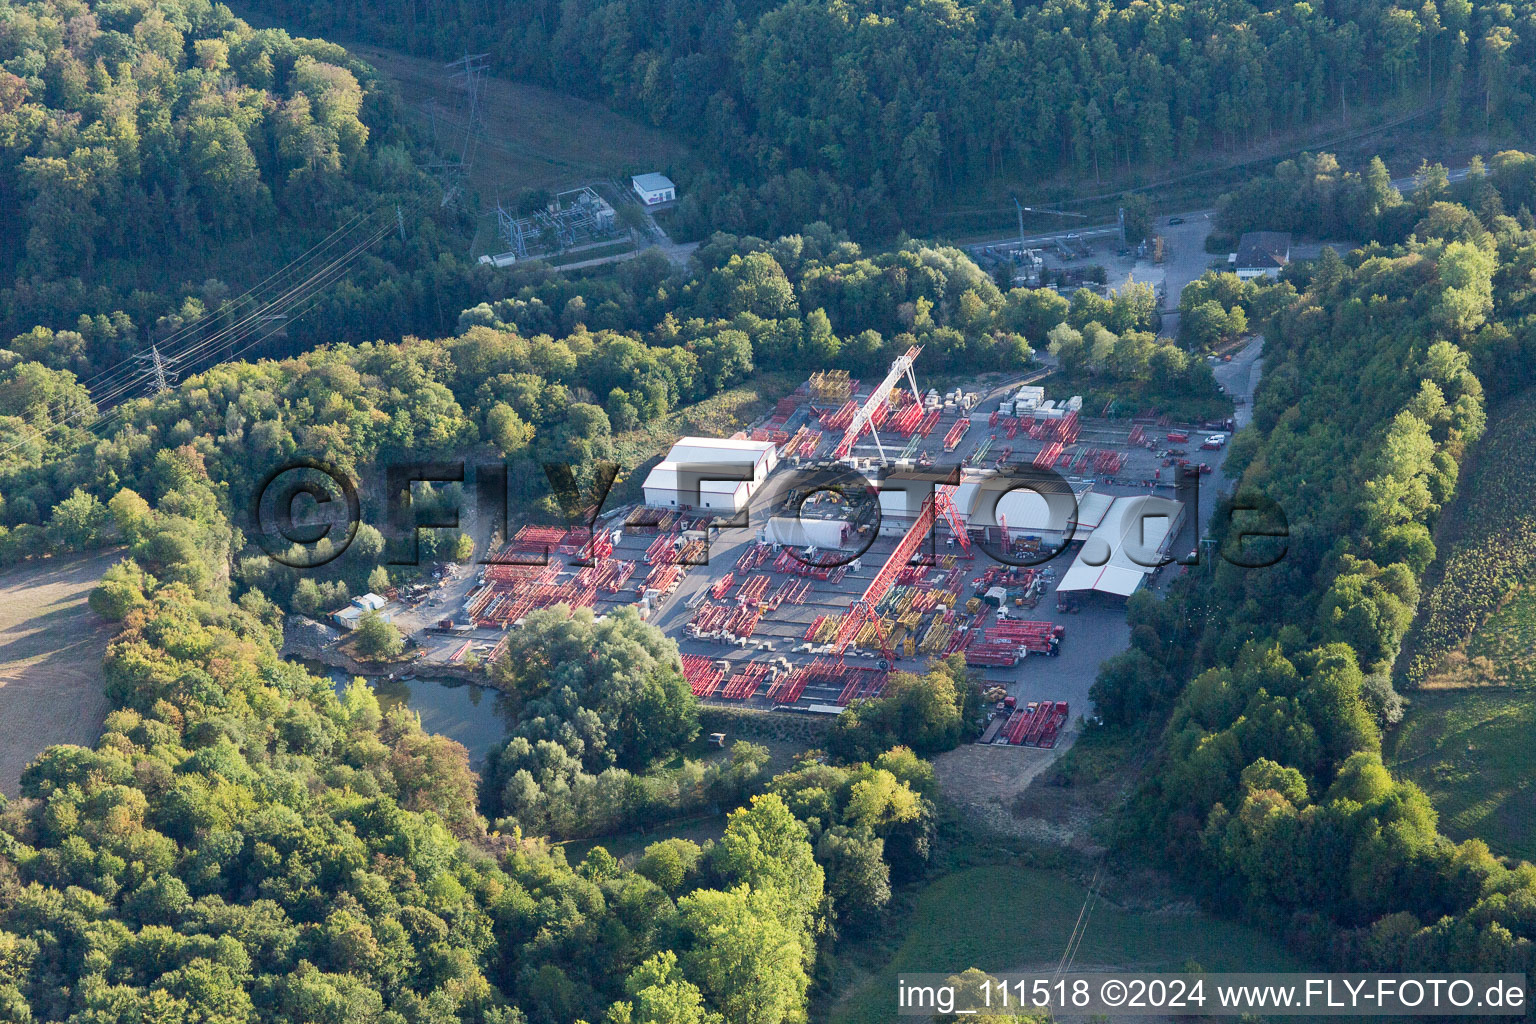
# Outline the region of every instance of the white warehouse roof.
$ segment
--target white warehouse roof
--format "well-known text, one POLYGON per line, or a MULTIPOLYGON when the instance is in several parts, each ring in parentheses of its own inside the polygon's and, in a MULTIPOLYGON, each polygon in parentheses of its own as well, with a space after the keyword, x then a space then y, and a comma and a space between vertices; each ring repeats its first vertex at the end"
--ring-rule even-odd
POLYGON ((632 184, 636 189, 646 192, 656 192, 674 189, 674 183, 665 175, 658 172, 650 172, 632 176, 632 184))
POLYGON ((1183 514, 1183 503, 1170 499, 1152 496, 1117 497, 1060 582, 1058 591, 1095 591, 1128 597, 1156 567, 1162 547, 1178 526, 1183 514))
MULTIPOLYGON (((679 487, 679 464, 669 460, 657 464, 649 473, 643 485, 648 490, 676 491, 679 487)), ((696 483, 700 494, 736 495, 748 488, 748 481, 716 480, 701 480, 696 483)))
POLYGON ((777 446, 774 442, 696 437, 681 437, 672 447, 665 461, 676 464, 757 464, 767 459, 771 465, 776 463, 777 446))

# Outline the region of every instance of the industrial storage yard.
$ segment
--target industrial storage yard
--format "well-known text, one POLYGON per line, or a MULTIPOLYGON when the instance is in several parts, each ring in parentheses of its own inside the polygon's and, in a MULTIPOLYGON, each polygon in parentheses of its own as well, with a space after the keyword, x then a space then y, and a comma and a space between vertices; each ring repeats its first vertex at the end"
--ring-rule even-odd
MULTIPOLYGON (((883 382, 819 373, 782 398, 768 419, 732 438, 682 438, 645 478, 645 502, 605 511, 594 530, 524 524, 468 579, 432 634, 422 666, 495 657, 508 630, 533 610, 561 603, 605 613, 629 605, 677 641, 690 687, 705 702, 809 714, 836 714, 858 698, 879 696, 892 671, 921 671, 931 657, 959 653, 983 675, 985 693, 998 707, 981 740, 1052 747, 1090 707, 1088 691, 1102 659, 1129 643, 1123 601, 1139 586, 1160 586, 1185 568, 1156 562, 1192 552, 1197 534, 1190 500, 1198 477, 1202 519, 1214 504, 1229 423, 1177 424, 1153 417, 1105 419, 1074 396, 1054 396, 1021 381, 983 391, 924 391, 919 384, 920 349, 897 360, 883 382), (1008 491, 1018 474, 1054 469, 1061 493, 1047 500, 1008 491)), ((1232 368, 1247 376, 1251 355, 1232 368)))

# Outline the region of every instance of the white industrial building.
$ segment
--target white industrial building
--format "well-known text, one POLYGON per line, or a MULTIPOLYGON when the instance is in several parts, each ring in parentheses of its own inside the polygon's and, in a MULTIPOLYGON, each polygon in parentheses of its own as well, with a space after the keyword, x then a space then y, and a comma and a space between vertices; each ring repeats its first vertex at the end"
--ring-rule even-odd
POLYGON ((777 465, 777 447, 773 442, 695 437, 684 437, 674 444, 665 459, 651 470, 643 485, 646 505, 672 509, 701 509, 734 513, 746 507, 751 497, 777 465), (718 473, 720 478, 710 479, 711 473, 718 473))
POLYGON ((676 192, 674 184, 665 174, 650 172, 631 177, 632 189, 644 204, 649 206, 676 201, 676 192))
POLYGON ((1158 566, 1168 545, 1177 533, 1183 516, 1183 503, 1171 499, 1153 496, 1115 497, 1057 587, 1059 592, 1099 592, 1122 598, 1129 597, 1158 566))
POLYGON ((761 538, 765 543, 803 548, 816 548, 820 550, 835 550, 841 548, 847 541, 852 530, 851 523, 837 519, 824 519, 805 517, 782 516, 770 518, 761 534, 761 538))
MULTIPOLYGON (((369 611, 381 611, 387 604, 387 600, 382 596, 372 593, 367 593, 353 599, 348 606, 332 614, 333 622, 345 629, 354 629, 363 615, 369 611)), ((391 616, 386 612, 379 616, 388 622, 391 616)))
MULTIPOLYGON (((1011 535, 1037 536, 1048 546, 1088 537, 1103 518, 1113 498, 1092 491, 1090 480, 1069 480, 1065 489, 1043 493, 1031 489, 1017 478, 991 469, 965 468, 951 498, 957 517, 968 527, 980 529, 997 527, 999 514, 1006 520, 1011 535)), ((919 514, 932 486, 926 482, 889 479, 880 481, 881 534, 900 535, 919 514)), ((947 538, 947 528, 941 526, 940 535, 947 538)), ((1042 489, 1050 485, 1042 478, 1042 489)))

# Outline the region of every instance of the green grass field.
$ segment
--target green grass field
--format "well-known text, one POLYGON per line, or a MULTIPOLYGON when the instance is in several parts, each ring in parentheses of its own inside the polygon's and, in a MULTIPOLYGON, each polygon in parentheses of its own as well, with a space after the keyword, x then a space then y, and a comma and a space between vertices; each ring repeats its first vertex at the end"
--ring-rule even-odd
POLYGON ((1524 588, 1511 597, 1474 632, 1452 676, 1466 677, 1475 686, 1419 691, 1389 753, 1395 769, 1424 788, 1441 814, 1441 827, 1454 838, 1481 837, 1495 852, 1536 859, 1536 734, 1536 589, 1524 588))
POLYGON ((1532 783, 1532 772, 1536 767, 1536 691, 1511 688, 1424 691, 1414 696, 1414 704, 1389 755, 1395 772, 1418 783, 1427 792, 1441 816, 1441 828, 1454 839, 1481 838, 1497 853, 1536 859, 1536 787, 1532 783))
MULTIPOLYGON (((894 983, 901 972, 957 972, 974 966, 986 971, 1016 971, 1057 964, 1084 902, 1085 888, 1058 871, 993 865, 965 869, 937 880, 922 893, 904 927, 906 937, 885 967, 863 980, 830 1010, 832 1024, 881 1024, 895 1017, 894 983)), ((1191 959, 1207 970, 1294 970, 1301 965, 1267 936, 1247 927, 1197 913, 1126 911, 1100 899, 1093 908, 1075 964, 1076 968, 1129 968, 1175 971, 1191 959)))
POLYGON ((1435 535, 1442 559, 1429 571, 1426 597, 1398 668, 1417 666, 1424 679, 1421 689, 1405 691, 1411 702, 1403 724, 1388 739, 1386 758, 1399 774, 1421 785, 1440 813, 1442 829, 1454 839, 1479 837, 1499 854, 1536 858, 1536 794, 1530 781, 1536 773, 1536 564, 1532 561, 1530 508, 1536 495, 1536 455, 1531 444, 1536 391, 1527 391, 1492 410, 1487 431, 1435 535))

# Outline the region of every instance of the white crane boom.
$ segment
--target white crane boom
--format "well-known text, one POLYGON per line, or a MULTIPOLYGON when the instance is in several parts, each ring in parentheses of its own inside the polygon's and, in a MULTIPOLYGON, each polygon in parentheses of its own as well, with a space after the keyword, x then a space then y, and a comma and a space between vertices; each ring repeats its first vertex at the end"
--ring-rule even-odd
POLYGON ((836 459, 842 459, 848 456, 866 426, 870 426, 882 462, 886 461, 886 456, 877 433, 871 424, 871 419, 879 403, 888 401, 889 392, 903 375, 907 377, 916 401, 921 402, 922 398, 912 371, 912 365, 921 351, 921 346, 912 346, 906 353, 894 360, 885 378, 872 392, 864 404, 858 410, 832 456, 836 459))

